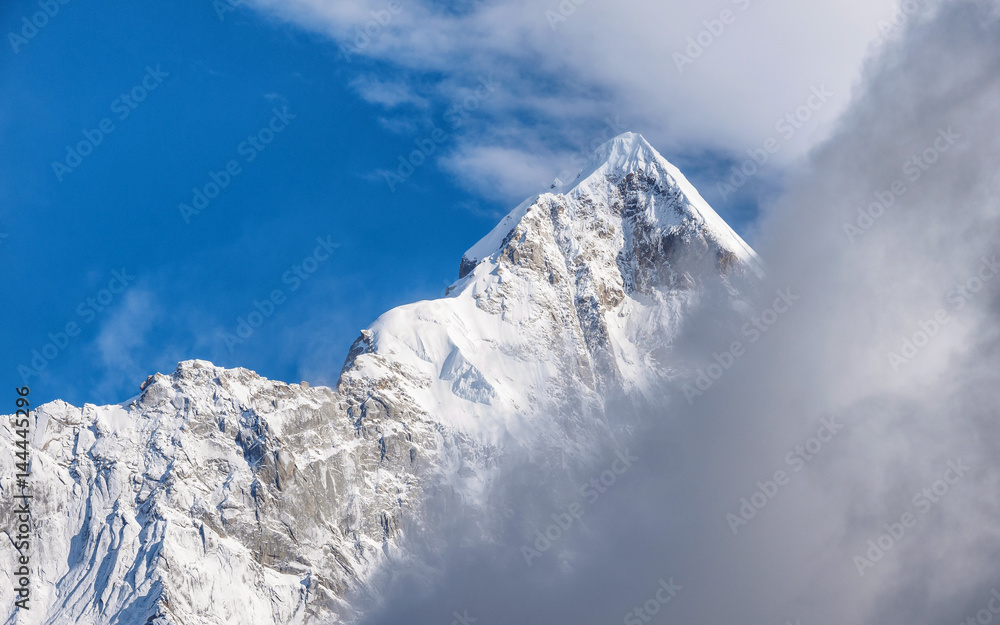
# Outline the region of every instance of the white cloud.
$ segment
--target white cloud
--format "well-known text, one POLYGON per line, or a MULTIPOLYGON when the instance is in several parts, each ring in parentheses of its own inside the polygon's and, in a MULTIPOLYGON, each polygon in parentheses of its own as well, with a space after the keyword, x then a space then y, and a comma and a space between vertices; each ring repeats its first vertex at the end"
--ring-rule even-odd
POLYGON ((534 186, 540 188, 553 179, 553 160, 542 154, 511 148, 492 145, 479 146, 466 143, 441 160, 442 167, 453 174, 460 183, 474 189, 494 189, 496 193, 503 197, 516 197, 522 192, 525 180, 534 186))
POLYGON ((421 108, 426 108, 428 104, 426 99, 417 95, 407 84, 400 82, 391 82, 383 81, 371 76, 361 76, 352 81, 351 85, 365 101, 382 106, 389 110, 404 104, 409 104, 421 108))
MULTIPOLYGON (((462 130, 450 166, 466 155, 479 160, 484 149, 520 150, 523 143, 542 143, 555 153, 566 148, 571 130, 595 131, 607 115, 619 114, 629 128, 640 131, 665 154, 713 149, 740 155, 774 133, 775 120, 804 103, 813 86, 824 85, 836 95, 777 157, 785 162, 797 157, 829 133, 829 126, 846 107, 870 46, 879 34, 878 22, 894 16, 894 0, 855 0, 801 3, 790 0, 745 0, 673 3, 593 0, 581 3, 510 0, 463 4, 449 11, 432 2, 404 1, 394 15, 384 0, 345 2, 341 0, 257 0, 258 7, 335 38, 353 61, 362 56, 384 63, 390 82, 420 76, 422 96, 440 104, 453 101, 480 76, 493 73, 504 87, 462 130), (674 54, 699 54, 680 71, 674 54), (700 54, 688 42, 700 37, 707 45, 700 54), (565 21, 549 21, 564 6, 565 21)), ((537 189, 535 180, 523 170, 493 174, 510 179, 498 186, 515 199, 537 189)))
POLYGON ((146 373, 138 363, 148 362, 146 355, 149 334, 155 329, 160 309, 155 300, 155 295, 146 288, 139 286, 130 289, 122 297, 122 302, 110 313, 102 324, 94 343, 99 353, 104 374, 96 390, 97 394, 118 395, 123 384, 131 384, 144 378, 146 373))

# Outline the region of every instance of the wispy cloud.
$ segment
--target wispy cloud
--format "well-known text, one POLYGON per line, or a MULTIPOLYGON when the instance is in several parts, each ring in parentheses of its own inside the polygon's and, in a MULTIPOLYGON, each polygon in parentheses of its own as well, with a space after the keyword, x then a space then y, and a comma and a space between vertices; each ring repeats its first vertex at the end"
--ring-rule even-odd
POLYGON ((123 390, 123 386, 141 381, 148 374, 138 363, 148 362, 146 351, 150 334, 158 325, 162 311, 151 290, 139 286, 130 290, 124 295, 121 303, 102 323, 94 342, 98 352, 103 373, 95 391, 99 395, 117 395, 123 390))
MULTIPOLYGON (((541 142, 553 151, 578 149, 571 138, 572 131, 597 132, 608 115, 619 115, 630 129, 640 131, 666 154, 710 148, 739 158, 773 133, 776 120, 803 101, 812 86, 822 83, 836 95, 810 125, 775 157, 782 164, 800 156, 829 133, 831 123, 845 109, 867 53, 884 31, 901 30, 887 25, 896 13, 894 0, 811 3, 746 0, 712 3, 686 3, 513 0, 443 6, 434 2, 404 1, 390 19, 378 19, 390 4, 381 0, 338 2, 322 0, 256 0, 257 7, 328 35, 345 47, 360 39, 367 43, 351 53, 375 62, 382 83, 417 85, 431 104, 446 106, 480 75, 494 73, 505 91, 494 98, 462 130, 453 150, 451 164, 491 149, 538 153, 532 144, 541 142), (679 72, 676 55, 698 55, 694 63, 679 72)), ((508 182, 479 189, 495 196, 500 188, 508 201, 538 190, 536 179, 522 168, 507 173, 508 182)), ((372 98, 390 106, 406 92, 383 91, 372 98)))
POLYGON ((427 108, 428 101, 415 93, 411 87, 405 83, 399 82, 384 81, 371 76, 362 76, 352 80, 351 85, 365 101, 382 106, 387 109, 392 109, 407 104, 420 108, 427 108))

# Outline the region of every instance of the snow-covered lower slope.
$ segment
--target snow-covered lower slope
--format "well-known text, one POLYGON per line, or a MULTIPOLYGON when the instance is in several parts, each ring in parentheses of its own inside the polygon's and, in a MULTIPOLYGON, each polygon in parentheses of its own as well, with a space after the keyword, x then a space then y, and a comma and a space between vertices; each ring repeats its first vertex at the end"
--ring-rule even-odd
MULTIPOLYGON (((607 438, 614 426, 604 409, 610 397, 641 397, 672 378, 681 364, 670 360, 671 345, 700 306, 734 306, 744 285, 764 271, 755 254, 702 199, 683 175, 637 134, 626 133, 600 147, 590 168, 570 186, 526 200, 462 257, 458 280, 443 299, 413 303, 385 313, 351 347, 336 390, 269 381, 245 369, 225 370, 202 361, 182 362, 173 374, 151 376, 136 398, 117 406, 77 408, 58 401, 33 411, 35 540, 33 609, 16 614, 9 569, 0 574, 0 599, 4 623, 185 625, 330 623, 349 616, 348 593, 363 589, 400 542, 403 528, 429 489, 441 485, 471 507, 484 499, 505 450, 514 445, 584 456, 607 438)), ((8 499, 13 490, 13 439, 7 419, 0 432, 0 489, 8 499)), ((1 541, 0 559, 15 561, 13 542, 1 541)))
MULTIPOLYGON (((33 412, 35 544, 32 610, 20 613, 18 623, 143 623, 156 616, 164 623, 193 624, 322 622, 343 606, 341 598, 349 586, 367 578, 389 548, 399 515, 408 502, 408 485, 419 457, 431 458, 437 439, 415 431, 350 421, 345 399, 326 388, 309 389, 266 380, 245 369, 225 370, 200 360, 181 363, 172 375, 153 375, 138 397, 122 405, 78 408, 57 401, 33 412)), ((3 560, 13 562, 13 545, 7 540, 0 545, 3 560)), ((15 473, 7 452, 0 461, 4 477, 15 473)), ((3 583, 4 607, 12 606, 11 583, 3 583)), ((11 448, 10 431, 4 430, 4 447, 11 448)))

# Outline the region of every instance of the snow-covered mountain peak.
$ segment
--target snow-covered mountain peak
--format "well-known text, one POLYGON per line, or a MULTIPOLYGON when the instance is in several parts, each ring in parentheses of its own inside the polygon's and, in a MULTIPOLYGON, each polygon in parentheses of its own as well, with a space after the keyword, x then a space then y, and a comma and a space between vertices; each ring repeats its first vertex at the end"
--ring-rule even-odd
POLYGON ((752 282, 763 271, 755 253, 712 209, 685 177, 638 134, 628 132, 605 143, 596 152, 593 164, 572 188, 531 197, 517 207, 462 257, 458 280, 448 290, 448 298, 406 305, 383 314, 353 345, 342 374, 341 384, 391 389, 395 401, 418 407, 478 441, 492 445, 538 439, 540 429, 552 430, 542 436, 559 437, 567 421, 590 421, 586 431, 599 438, 603 399, 608 393, 645 394, 675 374, 666 357, 676 336, 704 301, 737 301, 747 279, 752 282), (558 417, 545 426, 534 416, 540 413, 558 417))
POLYGON ((529 198, 505 216, 492 231, 464 254, 460 268, 460 277, 464 277, 481 261, 499 253, 530 210, 544 202, 571 200, 571 204, 582 204, 585 210, 575 211, 565 216, 584 228, 592 228, 608 218, 619 220, 632 218, 633 225, 640 226, 640 237, 659 236, 664 233, 702 238, 718 247, 723 256, 730 257, 759 278, 764 273, 763 264, 749 245, 721 218, 677 167, 665 159, 640 133, 626 132, 600 145, 572 184, 566 184, 549 192, 529 198), (595 206, 605 206, 607 211, 589 210, 595 206))
MULTIPOLYGON (((591 170, 600 170, 606 175, 625 175, 632 172, 648 169, 660 161, 667 162, 645 139, 641 134, 633 132, 625 132, 599 146, 595 151, 590 160, 591 170)), ((579 180, 588 177, 586 168, 577 179, 579 180)))

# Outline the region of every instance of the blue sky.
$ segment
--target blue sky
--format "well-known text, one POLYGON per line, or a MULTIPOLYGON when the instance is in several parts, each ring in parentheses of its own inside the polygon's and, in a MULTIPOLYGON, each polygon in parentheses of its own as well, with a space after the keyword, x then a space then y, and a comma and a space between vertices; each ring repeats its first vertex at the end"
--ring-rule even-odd
MULTIPOLYGON (((137 393, 139 383, 154 371, 172 371, 178 360, 201 358, 229 367, 243 366, 275 379, 332 384, 358 331, 394 305, 439 296, 456 276, 460 255, 525 195, 540 191, 571 155, 602 132, 604 114, 581 119, 570 129, 553 129, 538 112, 509 105, 518 87, 504 77, 506 95, 470 114, 470 123, 451 127, 447 111, 478 83, 448 91, 449 78, 434 66, 407 67, 377 54, 345 57, 336 39, 266 12, 242 6, 222 15, 207 0, 173 5, 65 4, 29 39, 6 38, 0 54, 0 131, 5 149, 0 157, 1 284, 8 301, 2 338, 4 388, 19 386, 26 372, 37 401, 61 398, 75 404, 120 402, 137 393), (480 170, 494 161, 466 157, 468 147, 516 126, 559 156, 548 171, 526 166, 514 156, 495 167, 527 173, 517 184, 496 184, 480 170), (432 157, 392 191, 381 174, 429 134, 433 124, 449 131, 432 157), (275 289, 283 296, 272 314, 240 345, 225 340, 275 289), (180 211, 233 160, 228 185, 195 216, 180 211), (312 267, 317 238, 336 243, 336 249, 312 267), (78 163, 66 148, 92 142, 78 163), (314 271, 305 279, 289 279, 303 262, 314 271), (61 337, 70 322, 77 324, 79 335, 61 337), (124 290, 114 272, 124 273, 124 290)), ((745 235, 760 199, 775 189, 779 165, 723 202, 714 186, 740 152, 697 140, 658 148, 683 169, 722 215, 745 235)), ((4 2, 0 17, 4 33, 22 33, 23 20, 41 10, 36 2, 4 2)), ((600 102, 603 90, 554 84, 551 89, 580 101, 600 102)), ((628 115, 620 122, 655 141, 661 131, 640 115, 628 115)), ((481 70, 456 67, 456 82, 481 70)), ((507 72, 530 71, 515 59, 505 65, 507 72)))

